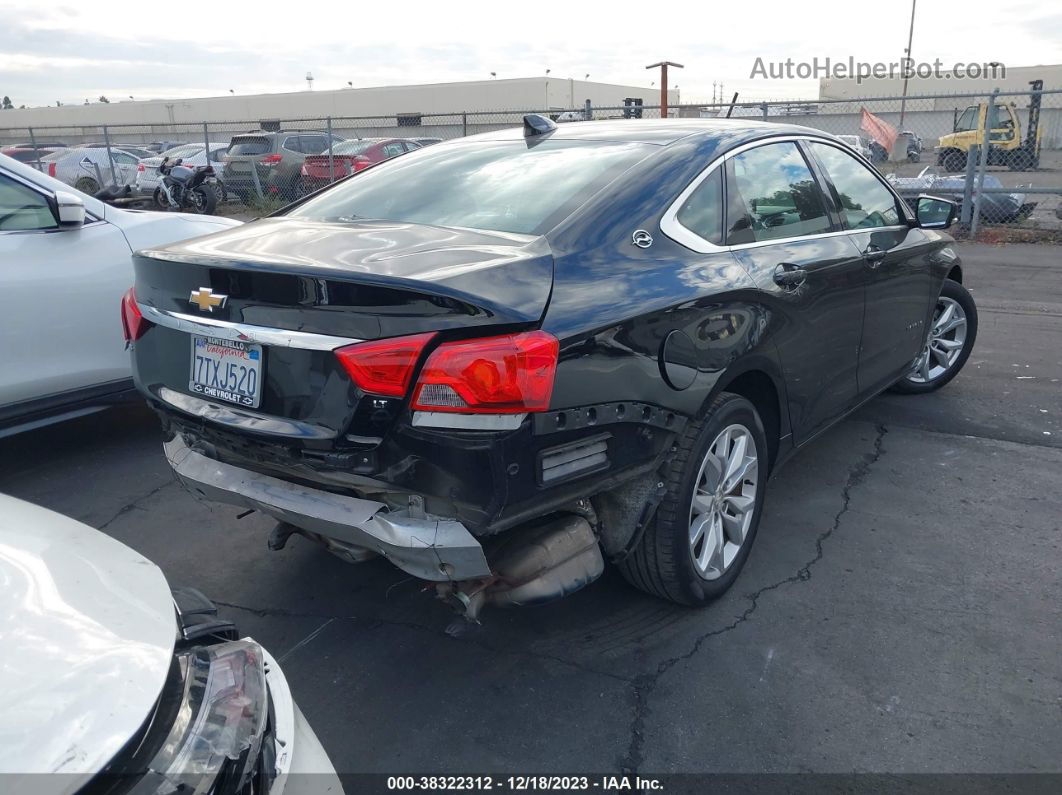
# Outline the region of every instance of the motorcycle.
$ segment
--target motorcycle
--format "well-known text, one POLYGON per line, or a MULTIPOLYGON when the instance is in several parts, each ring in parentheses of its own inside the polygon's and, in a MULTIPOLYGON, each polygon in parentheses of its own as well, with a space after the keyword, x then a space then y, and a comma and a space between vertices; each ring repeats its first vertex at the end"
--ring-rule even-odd
POLYGON ((197 214, 213 214, 216 210, 218 199, 216 174, 212 166, 184 166, 180 157, 171 164, 167 156, 158 167, 157 173, 162 177, 153 195, 154 204, 160 209, 187 210, 197 214))

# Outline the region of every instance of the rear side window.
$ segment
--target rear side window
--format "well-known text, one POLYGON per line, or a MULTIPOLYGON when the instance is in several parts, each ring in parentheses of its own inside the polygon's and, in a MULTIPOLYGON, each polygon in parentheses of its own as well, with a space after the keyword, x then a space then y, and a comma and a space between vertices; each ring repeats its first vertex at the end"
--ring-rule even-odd
POLYGON ((402 143, 398 142, 395 142, 384 145, 382 148, 383 155, 388 158, 402 154, 406 151, 402 143))
POLYGON ((269 138, 258 136, 242 136, 233 138, 228 151, 229 155, 236 156, 249 156, 269 153, 271 149, 271 144, 269 138))
POLYGON ((722 214, 723 201, 722 196, 722 169, 716 168, 694 191, 685 201, 676 216, 676 220, 683 226, 705 240, 717 245, 721 242, 723 221, 722 214))
POLYGON ((730 204, 728 245, 804 236, 830 231, 831 223, 825 209, 824 197, 797 145, 793 142, 782 142, 758 147, 740 153, 727 161, 730 204))
POLYGON ((876 228, 900 224, 900 217, 894 196, 864 165, 847 153, 830 145, 812 142, 808 144, 810 150, 821 161, 835 189, 835 197, 847 228, 876 228))

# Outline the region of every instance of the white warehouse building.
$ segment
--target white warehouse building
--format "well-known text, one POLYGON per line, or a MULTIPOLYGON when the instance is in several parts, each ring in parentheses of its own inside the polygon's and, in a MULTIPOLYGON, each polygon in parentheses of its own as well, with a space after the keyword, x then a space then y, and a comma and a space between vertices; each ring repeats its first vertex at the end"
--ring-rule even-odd
MULTIPOLYGON (((178 125, 233 122, 254 126, 264 121, 337 118, 380 118, 379 127, 397 126, 401 117, 403 126, 430 126, 445 122, 424 117, 434 114, 460 115, 502 111, 540 111, 557 112, 582 109, 588 99, 593 107, 619 107, 632 98, 647 106, 659 105, 659 89, 543 76, 511 79, 305 91, 285 93, 129 101, 7 110, 0 117, 0 137, 19 128, 87 128, 96 136, 101 126, 142 125, 158 129, 178 125), (382 116, 394 119, 389 126, 382 116)), ((679 104, 678 89, 668 92, 669 104, 679 104)))

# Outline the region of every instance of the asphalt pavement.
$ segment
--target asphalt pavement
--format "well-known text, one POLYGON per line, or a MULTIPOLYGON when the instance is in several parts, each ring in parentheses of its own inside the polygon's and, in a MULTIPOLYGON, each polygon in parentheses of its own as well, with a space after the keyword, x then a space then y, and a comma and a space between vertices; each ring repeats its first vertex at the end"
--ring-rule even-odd
POLYGON ((281 553, 266 549, 269 519, 195 501, 169 475, 155 417, 140 407, 118 409, 0 441, 0 490, 58 510, 102 529, 157 562, 172 583, 197 586, 281 661, 297 700, 340 772, 407 773, 773 772, 986 773, 1062 772, 1062 260, 1056 247, 963 245, 966 281, 980 307, 979 341, 964 372, 941 392, 925 396, 883 395, 800 453, 772 481, 757 542, 745 571, 728 595, 704 610, 679 608, 630 589, 614 572, 564 601, 536 608, 486 611, 483 628, 455 637, 444 632, 453 614, 382 560, 352 566, 296 536, 281 553))

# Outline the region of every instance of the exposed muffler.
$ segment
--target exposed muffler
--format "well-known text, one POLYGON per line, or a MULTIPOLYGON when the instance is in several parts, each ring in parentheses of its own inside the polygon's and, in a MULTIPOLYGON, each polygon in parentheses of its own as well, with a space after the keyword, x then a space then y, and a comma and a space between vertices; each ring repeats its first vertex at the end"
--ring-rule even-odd
POLYGON ((564 597, 593 582, 604 572, 604 562, 598 542, 588 521, 581 516, 565 515, 539 523, 510 530, 493 546, 485 551, 493 576, 477 580, 458 582, 436 583, 436 591, 439 598, 456 600, 465 619, 477 623, 482 609, 491 604, 502 606, 524 606, 540 604, 564 597))

